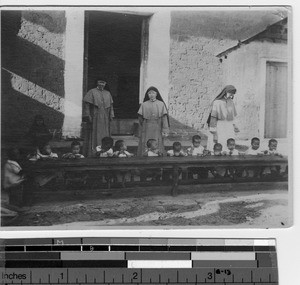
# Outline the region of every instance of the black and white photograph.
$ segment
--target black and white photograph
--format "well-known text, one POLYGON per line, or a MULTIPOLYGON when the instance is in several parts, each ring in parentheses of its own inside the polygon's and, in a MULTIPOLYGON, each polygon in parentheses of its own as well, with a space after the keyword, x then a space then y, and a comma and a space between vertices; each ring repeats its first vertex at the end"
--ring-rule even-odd
POLYGON ((1 228, 6 229, 67 229, 148 228, 285 228, 293 225, 292 144, 292 88, 292 8, 287 6, 49 6, 8 7, 1 8, 1 228))

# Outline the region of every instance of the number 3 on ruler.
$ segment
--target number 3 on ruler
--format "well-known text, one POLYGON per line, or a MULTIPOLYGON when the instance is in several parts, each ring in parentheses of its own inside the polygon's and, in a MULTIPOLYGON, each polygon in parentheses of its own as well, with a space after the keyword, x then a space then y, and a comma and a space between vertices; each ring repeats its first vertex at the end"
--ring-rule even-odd
POLYGON ((211 280, 213 276, 212 272, 208 272, 208 277, 206 277, 210 280, 211 280))

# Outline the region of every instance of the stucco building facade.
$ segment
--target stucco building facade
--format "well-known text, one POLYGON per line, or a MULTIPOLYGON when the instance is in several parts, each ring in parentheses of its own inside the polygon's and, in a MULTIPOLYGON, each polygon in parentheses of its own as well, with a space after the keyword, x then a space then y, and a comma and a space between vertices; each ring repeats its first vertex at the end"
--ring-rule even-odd
MULTIPOLYGON (((99 7, 92 10, 80 8, 72 8, 56 10, 2 11, 2 133, 2 138, 9 140, 25 133, 36 114, 43 114, 49 128, 62 131, 63 137, 79 137, 81 133, 82 99, 87 90, 93 87, 95 79, 99 77, 106 78, 115 102, 116 118, 113 127, 114 133, 130 133, 134 122, 139 104, 143 99, 145 91, 149 86, 156 86, 160 91, 168 107, 171 120, 171 133, 182 134, 204 130, 212 100, 226 84, 234 84, 238 90, 236 100, 240 133, 238 138, 247 139, 253 136, 267 137, 271 135, 265 131, 270 126, 264 122, 267 117, 272 119, 272 114, 266 114, 266 102, 272 102, 266 90, 266 77, 268 62, 277 62, 286 64, 286 77, 280 88, 287 92, 279 99, 285 101, 287 109, 291 88, 289 88, 291 63, 288 36, 289 32, 287 22, 279 22, 288 17, 288 13, 285 9, 277 8, 246 10, 195 8, 145 8, 99 7), (275 40, 266 31, 263 37, 254 38, 274 25, 280 30, 280 39, 275 40)), ((273 131, 281 138, 287 137, 287 133, 273 131)), ((280 121, 288 119, 283 116, 280 121)))

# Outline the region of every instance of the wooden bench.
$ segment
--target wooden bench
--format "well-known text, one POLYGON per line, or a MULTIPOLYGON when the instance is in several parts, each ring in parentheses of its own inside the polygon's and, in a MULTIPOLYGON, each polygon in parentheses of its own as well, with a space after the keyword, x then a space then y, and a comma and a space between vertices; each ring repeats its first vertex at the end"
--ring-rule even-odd
MULTIPOLYGON (((201 167, 205 168, 222 167, 239 167, 239 168, 280 166, 285 168, 288 164, 288 157, 270 156, 228 156, 220 157, 209 156, 205 157, 143 157, 121 158, 90 158, 75 160, 59 160, 28 162, 24 168, 29 175, 34 176, 40 174, 46 174, 55 171, 62 174, 75 172, 85 173, 94 172, 111 173, 114 171, 131 171, 135 169, 141 170, 162 168, 171 170, 173 179, 167 183, 172 184, 171 192, 172 196, 177 194, 178 184, 201 183, 199 184, 207 183, 246 182, 263 181, 263 179, 248 179, 236 177, 216 179, 208 179, 189 181, 179 180, 180 169, 187 169, 191 167, 201 167)), ((151 185, 163 183, 163 180, 156 183, 144 183, 140 181, 134 181, 129 185, 151 185)), ((287 177, 278 177, 277 180, 272 178, 270 181, 287 181, 287 177)))

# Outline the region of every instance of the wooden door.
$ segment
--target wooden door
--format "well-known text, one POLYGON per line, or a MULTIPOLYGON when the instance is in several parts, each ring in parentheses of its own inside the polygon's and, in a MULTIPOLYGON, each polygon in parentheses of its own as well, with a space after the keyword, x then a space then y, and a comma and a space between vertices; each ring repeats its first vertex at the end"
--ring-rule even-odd
POLYGON ((266 89, 265 112, 265 127, 264 134, 265 138, 287 138, 287 109, 288 95, 287 76, 288 72, 287 67, 287 63, 283 62, 274 62, 268 61, 266 68, 266 89))

